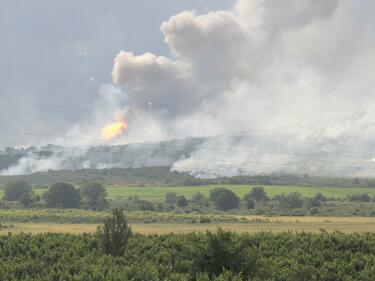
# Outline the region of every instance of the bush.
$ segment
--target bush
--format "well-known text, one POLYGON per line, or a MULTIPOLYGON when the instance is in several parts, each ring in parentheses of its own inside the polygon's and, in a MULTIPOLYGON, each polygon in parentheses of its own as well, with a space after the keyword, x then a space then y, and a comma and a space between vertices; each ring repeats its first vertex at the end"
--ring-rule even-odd
POLYGON ((195 204, 199 204, 200 205, 205 203, 206 201, 206 199, 203 193, 199 192, 194 194, 193 194, 192 198, 192 202, 195 204))
POLYGON ((173 192, 168 192, 167 194, 166 192, 165 198, 165 202, 166 204, 175 205, 177 201, 177 194, 173 192))
MULTIPOLYGON (((135 196, 130 196, 127 200, 127 207, 131 210, 154 211, 155 210, 155 206, 149 201, 140 199, 139 198, 136 194, 135 196)), ((161 210, 163 209, 162 207, 161 210)))
POLYGON ((301 194, 297 192, 294 192, 287 195, 283 195, 279 197, 281 207, 284 208, 289 209, 302 208, 303 206, 304 201, 301 194))
POLYGON ((189 203, 187 199, 183 196, 178 196, 177 201, 177 206, 180 207, 184 208, 184 207, 188 206, 189 203))
POLYGON ((327 201, 327 198, 322 195, 321 193, 317 193, 313 198, 309 199, 309 202, 308 202, 311 207, 320 207, 322 203, 327 201))
POLYGON ((210 198, 214 203, 216 209, 226 211, 232 209, 238 208, 239 204, 239 199, 235 194, 235 193, 228 189, 224 188, 216 188, 210 191, 210 198))
POLYGON ((348 200, 351 202, 369 202, 371 201, 371 197, 366 193, 362 193, 364 194, 360 194, 348 195, 348 200))

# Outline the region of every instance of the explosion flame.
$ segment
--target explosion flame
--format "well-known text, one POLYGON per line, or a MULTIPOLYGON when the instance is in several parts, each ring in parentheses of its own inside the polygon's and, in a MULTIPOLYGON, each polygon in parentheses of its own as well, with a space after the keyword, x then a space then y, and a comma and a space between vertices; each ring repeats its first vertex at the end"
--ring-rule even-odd
POLYGON ((112 140, 117 138, 121 136, 128 128, 128 124, 125 117, 124 117, 122 113, 115 113, 114 116, 115 120, 116 118, 116 122, 106 125, 102 130, 102 138, 105 140, 112 140))

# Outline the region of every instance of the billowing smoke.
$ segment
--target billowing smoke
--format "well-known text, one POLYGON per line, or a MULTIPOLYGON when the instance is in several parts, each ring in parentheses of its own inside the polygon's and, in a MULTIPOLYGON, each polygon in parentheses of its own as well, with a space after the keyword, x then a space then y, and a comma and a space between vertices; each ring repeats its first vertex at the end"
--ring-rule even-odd
MULTIPOLYGON (((171 52, 171 59, 151 54, 136 55, 122 51, 116 58, 112 75, 115 83, 125 87, 137 106, 144 107, 149 101, 166 117, 162 122, 168 137, 206 136, 224 134, 239 134, 257 135, 259 143, 209 142, 190 158, 181 160, 174 165, 174 169, 199 173, 204 169, 223 174, 253 173, 276 171, 303 172, 314 172, 318 174, 341 174, 349 166, 372 167, 365 156, 359 163, 339 155, 372 155, 370 143, 374 135, 373 123, 374 111, 369 106, 374 100, 373 93, 375 82, 371 77, 375 69, 375 36, 370 31, 375 25, 369 17, 363 20, 366 11, 374 6, 369 1, 305 0, 300 1, 238 0, 232 10, 213 12, 201 15, 186 11, 172 17, 160 26, 171 52), (287 155, 265 154, 258 147, 271 140, 276 143, 282 139, 288 146, 287 155), (306 157, 300 157, 305 151, 315 154, 315 159, 309 159, 310 167, 306 167, 306 157), (212 147, 223 147, 228 153, 220 153, 211 150, 212 147), (243 153, 249 150, 260 150, 257 154, 243 153), (220 161, 229 165, 219 165, 220 161), (265 161, 269 165, 259 165, 265 161), (250 166, 249 161, 257 162, 250 166), (325 152, 325 159, 320 152, 325 152)), ((269 145, 266 150, 275 149, 275 145, 269 145)))
POLYGON ((222 136, 201 145, 193 154, 177 160, 172 168, 182 171, 187 171, 200 176, 210 176, 278 172, 309 173, 320 175, 371 175, 373 146, 375 112, 373 107, 375 82, 372 76, 375 71, 375 21, 369 11, 374 11, 375 5, 372 1, 336 0, 287 0, 283 1, 267 0, 238 0, 231 10, 198 14, 193 11, 183 11, 161 24, 161 31, 170 50, 170 57, 149 53, 137 55, 129 51, 121 51, 115 58, 112 73, 114 86, 109 86, 103 90, 92 116, 71 130, 84 135, 95 135, 97 130, 107 123, 115 111, 126 111, 129 128, 117 142, 142 142, 191 137, 222 136), (233 135, 251 136, 241 141, 232 138, 233 135), (361 156, 354 160, 353 155, 361 156))

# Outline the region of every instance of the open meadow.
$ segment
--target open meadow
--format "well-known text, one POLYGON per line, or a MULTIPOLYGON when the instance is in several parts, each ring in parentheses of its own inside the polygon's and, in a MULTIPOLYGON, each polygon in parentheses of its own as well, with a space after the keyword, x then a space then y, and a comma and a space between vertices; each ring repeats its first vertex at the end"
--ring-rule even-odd
MULTIPOLYGON (((137 195, 142 199, 154 202, 159 202, 164 200, 166 193, 173 192, 179 195, 183 195, 188 198, 191 198, 193 194, 200 192, 206 196, 208 196, 210 191, 211 190, 220 186, 232 190, 235 194, 241 198, 252 189, 256 185, 215 185, 193 186, 128 186, 110 185, 106 187, 109 199, 125 199, 131 196, 137 195)), ((305 197, 314 197, 318 192, 329 198, 344 198, 348 195, 352 195, 360 193, 366 193, 372 197, 375 196, 375 188, 343 187, 324 187, 292 186, 270 185, 262 185, 269 197, 272 197, 279 194, 288 194, 294 192, 299 192, 305 197)), ((34 191, 41 196, 47 189, 43 188, 35 188, 34 191)), ((0 190, 0 197, 3 197, 3 190, 0 190)))
MULTIPOLYGON (((191 198, 193 194, 200 192, 207 196, 209 195, 210 190, 218 187, 218 185, 209 185, 207 186, 182 186, 178 187, 160 186, 135 187, 133 186, 108 186, 107 190, 109 198, 114 199, 120 197, 126 198, 130 196, 138 195, 140 198, 154 202, 159 201, 163 201, 167 192, 174 192, 179 195, 183 195, 188 198, 191 198)), ((325 197, 344 198, 348 195, 351 195, 359 193, 368 193, 371 197, 375 195, 375 188, 353 188, 331 187, 316 187, 294 186, 284 186, 270 185, 268 186, 263 186, 268 196, 271 197, 282 193, 287 194, 294 192, 300 192, 305 197, 312 197, 321 192, 325 197)), ((241 198, 252 189, 255 185, 219 185, 233 191, 238 196, 241 198)))

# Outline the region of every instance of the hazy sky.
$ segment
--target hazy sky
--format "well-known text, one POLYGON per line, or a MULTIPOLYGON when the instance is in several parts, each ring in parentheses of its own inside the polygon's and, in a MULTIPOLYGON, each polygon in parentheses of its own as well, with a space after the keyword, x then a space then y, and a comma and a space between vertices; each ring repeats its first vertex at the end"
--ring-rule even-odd
MULTIPOLYGON (((168 56, 170 51, 166 45, 160 29, 161 23, 173 15, 184 10, 195 10, 199 13, 204 13, 210 10, 225 9, 231 6, 231 0, 139 0, 135 1, 125 0, 2 0, 0 11, 0 130, 17 130, 37 132, 62 132, 85 115, 96 98, 99 87, 103 84, 111 82, 111 74, 114 58, 121 49, 130 50, 137 54, 152 52, 168 56)), ((3 133, 3 138, 12 139, 3 133)))

